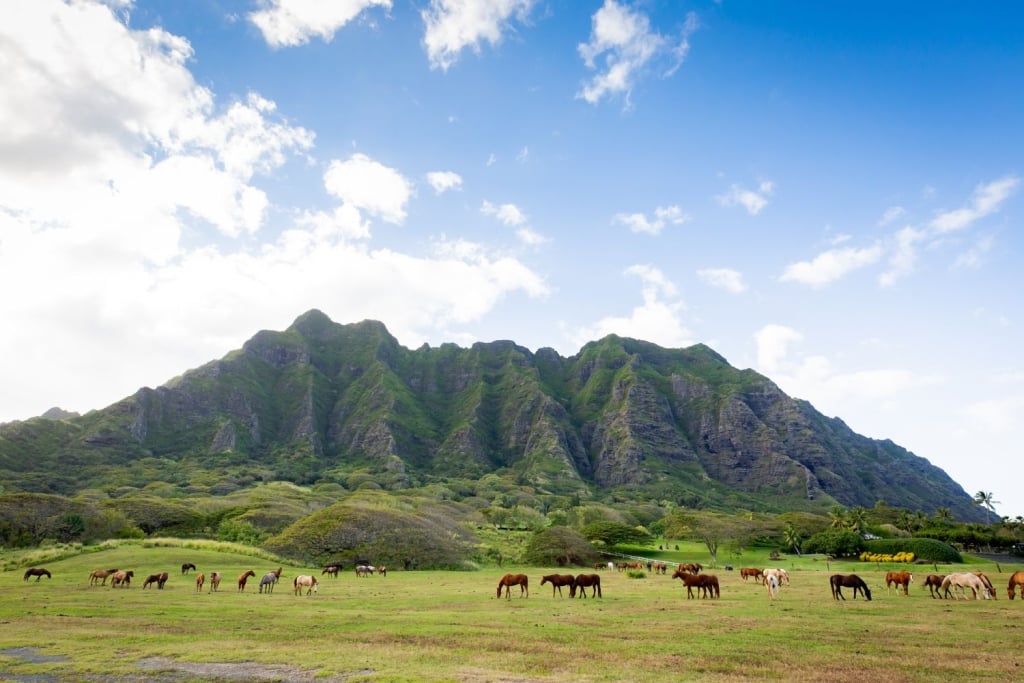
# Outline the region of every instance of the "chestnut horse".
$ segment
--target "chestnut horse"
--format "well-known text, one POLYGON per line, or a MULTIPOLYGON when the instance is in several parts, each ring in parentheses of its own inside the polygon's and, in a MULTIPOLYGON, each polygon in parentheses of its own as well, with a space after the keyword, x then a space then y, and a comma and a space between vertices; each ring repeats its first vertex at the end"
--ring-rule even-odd
POLYGON ((937 597, 941 599, 944 597, 941 591, 941 588, 945 575, 928 574, 922 587, 928 587, 930 594, 933 599, 937 597))
POLYGON ((694 596, 693 589, 697 588, 698 593, 697 597, 705 598, 709 597, 714 598, 720 597, 720 589, 718 580, 715 575, 701 574, 692 574, 680 568, 673 573, 672 578, 679 578, 687 588, 687 598, 691 600, 694 596))
POLYGON ((164 585, 169 577, 168 572, 158 573, 149 575, 144 582, 142 588, 145 589, 155 583, 158 589, 163 589, 164 585))
POLYGON ((195 578, 196 590, 197 592, 201 592, 203 588, 205 581, 205 573, 197 573, 195 578))
POLYGON ((552 574, 543 576, 541 582, 542 586, 548 583, 552 584, 552 595, 554 598, 556 589, 557 589, 559 596, 562 596, 561 589, 562 586, 571 586, 576 578, 570 574, 552 574))
POLYGON ((601 587, 601 578, 599 574, 578 574, 575 578, 570 586, 570 598, 575 597, 576 590, 579 589, 582 598, 587 598, 586 588, 591 586, 592 590, 591 597, 603 597, 601 587))
POLYGON ((510 592, 511 586, 519 585, 520 589, 520 597, 528 597, 529 593, 528 588, 528 577, 524 574, 506 574, 501 578, 497 587, 497 597, 500 599, 503 587, 505 590, 506 599, 510 599, 510 592))
POLYGON ((221 582, 222 578, 222 574, 219 572, 213 572, 210 576, 210 593, 219 591, 219 586, 221 582))
POLYGON ((130 582, 134 575, 134 571, 130 570, 128 571, 118 571, 111 575, 111 587, 114 588, 120 585, 125 588, 130 587, 130 582))
POLYGON ((891 593, 892 586, 895 585, 898 593, 900 587, 902 587, 905 595, 909 595, 909 584, 914 581, 912 573, 905 571, 899 572, 887 572, 886 577, 887 593, 891 593))
POLYGON ((32 567, 27 570, 24 575, 24 580, 28 580, 30 577, 35 576, 37 582, 44 576, 52 578, 50 571, 41 567, 32 567))
POLYGON ((745 581, 749 578, 755 578, 760 584, 763 580, 762 568, 746 567, 740 569, 741 578, 745 581))
POLYGON ((237 590, 243 592, 244 592, 248 578, 255 577, 255 571, 250 569, 245 572, 238 577, 237 584, 237 590))
POLYGON ((991 597, 991 599, 996 600, 997 599, 996 592, 993 585, 988 577, 984 573, 980 572, 975 572, 975 575, 979 577, 985 586, 986 594, 986 598, 991 597))
POLYGON ((111 569, 101 570, 95 570, 90 573, 90 585, 93 585, 102 579, 101 585, 105 585, 107 578, 119 571, 116 567, 111 569))
POLYGON ((867 601, 871 601, 871 592, 865 581, 855 574, 845 575, 839 574, 835 574, 830 577, 830 582, 833 598, 837 600, 841 599, 846 601, 841 591, 841 587, 848 587, 853 588, 853 598, 856 599, 857 592, 861 591, 867 601))
POLYGON ((1008 586, 1008 593, 1010 601, 1014 599, 1016 594, 1016 587, 1021 587, 1021 597, 1024 601, 1024 571, 1016 571, 1010 576, 1008 586))

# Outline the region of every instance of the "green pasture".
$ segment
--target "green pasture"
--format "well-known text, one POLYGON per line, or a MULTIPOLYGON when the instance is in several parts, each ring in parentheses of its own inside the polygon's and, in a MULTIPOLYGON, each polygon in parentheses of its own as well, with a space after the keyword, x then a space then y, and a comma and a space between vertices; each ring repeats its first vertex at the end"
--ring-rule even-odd
MULTIPOLYGON (((932 566, 916 566, 909 596, 887 594, 883 576, 892 566, 786 557, 770 564, 787 568, 793 580, 772 603, 761 586, 740 580, 740 566, 766 566, 768 558, 752 552, 732 561, 737 571, 711 568, 721 582, 721 600, 688 600, 680 581, 645 572, 642 578, 601 570, 603 598, 569 600, 540 585, 542 575, 568 570, 505 566, 462 572, 389 570, 387 576, 357 578, 348 566, 338 578, 322 577, 320 568, 283 564, 283 579, 272 594, 257 594, 258 578, 279 565, 272 557, 246 555, 217 548, 125 544, 39 563, 53 572, 53 579, 23 581, 19 558, 5 553, 0 583, 0 681, 132 680, 137 681, 300 680, 325 681, 730 681, 757 679, 792 681, 849 681, 1012 680, 1024 667, 1024 602, 1007 600, 1005 588, 1010 572, 1021 567, 984 562, 938 567, 938 571, 986 571, 1000 593, 995 601, 933 601, 921 584, 932 566), (858 573, 871 585, 874 601, 833 602, 828 585, 829 572, 858 573), (88 585, 91 570, 112 567, 134 570, 135 578, 128 590, 88 585), (531 581, 529 598, 496 599, 497 579, 506 572, 525 572, 531 581), (225 577, 219 593, 195 592, 194 575, 181 576, 180 564, 192 561, 202 573, 221 572, 225 577), (291 580, 301 572, 322 578, 318 594, 294 596, 291 580), (146 575, 168 570, 171 578, 163 591, 141 588, 146 575), (257 572, 244 593, 236 591, 236 577, 249 568, 257 572)), ((697 546, 686 546, 678 553, 660 553, 667 561, 707 561, 697 546)))

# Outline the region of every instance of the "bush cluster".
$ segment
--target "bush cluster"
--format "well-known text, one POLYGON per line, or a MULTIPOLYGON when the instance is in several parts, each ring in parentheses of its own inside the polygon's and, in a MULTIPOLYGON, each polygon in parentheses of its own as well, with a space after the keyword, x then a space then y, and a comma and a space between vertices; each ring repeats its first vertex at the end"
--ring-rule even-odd
POLYGON ((959 552, 951 546, 938 540, 927 538, 904 538, 900 539, 882 539, 867 541, 865 545, 865 552, 871 554, 896 556, 900 553, 912 554, 917 560, 925 560, 931 562, 954 563, 961 563, 963 560, 959 552))

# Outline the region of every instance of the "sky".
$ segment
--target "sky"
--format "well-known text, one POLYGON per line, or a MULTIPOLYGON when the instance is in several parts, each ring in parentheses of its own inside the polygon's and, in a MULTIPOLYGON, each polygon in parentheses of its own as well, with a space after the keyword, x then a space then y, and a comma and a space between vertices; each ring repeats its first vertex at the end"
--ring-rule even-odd
POLYGON ((262 329, 282 330, 315 307, 340 323, 379 319, 406 348, 510 339, 532 350, 550 346, 568 358, 590 341, 613 333, 676 348, 706 343, 738 368, 752 368, 867 437, 890 439, 946 471, 968 494, 991 493, 1000 516, 1023 516, 1024 308, 1024 77, 1023 4, 1002 2, 772 2, 733 0, 5 0, 0 18, 0 422, 30 418, 56 406, 84 414, 223 356, 262 329))

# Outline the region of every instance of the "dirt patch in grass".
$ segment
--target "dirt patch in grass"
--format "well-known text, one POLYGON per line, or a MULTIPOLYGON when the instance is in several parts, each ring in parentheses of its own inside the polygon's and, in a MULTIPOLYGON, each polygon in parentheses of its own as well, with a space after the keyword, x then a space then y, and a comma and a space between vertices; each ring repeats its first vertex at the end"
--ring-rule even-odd
POLYGON ((348 674, 329 677, 319 677, 317 672, 287 665, 271 665, 252 662, 222 663, 208 663, 182 662, 162 657, 150 657, 138 661, 136 666, 161 677, 157 680, 171 681, 197 678, 207 681, 274 681, 336 683, 347 681, 354 677, 374 674, 372 670, 355 671, 348 674))

